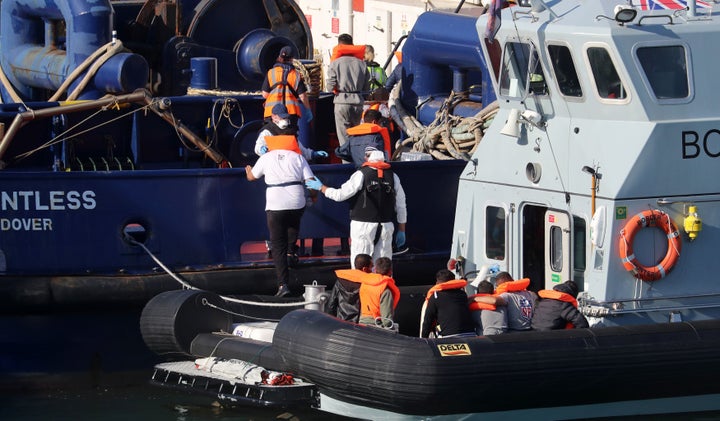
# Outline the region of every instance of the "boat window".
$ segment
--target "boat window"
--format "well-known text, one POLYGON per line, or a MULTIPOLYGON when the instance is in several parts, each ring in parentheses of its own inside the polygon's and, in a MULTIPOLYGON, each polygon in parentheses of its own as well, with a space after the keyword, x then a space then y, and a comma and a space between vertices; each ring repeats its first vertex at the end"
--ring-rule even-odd
POLYGON ((548 50, 551 62, 560 91, 563 95, 573 97, 582 97, 582 91, 579 80, 570 50, 567 46, 557 45, 549 45, 548 50))
POLYGON ((505 46, 502 60, 502 64, 499 83, 500 95, 513 98, 524 98, 529 92, 538 95, 544 95, 548 92, 543 71, 536 50, 532 44, 515 42, 507 42, 505 46))
POLYGON ((626 99, 627 93, 622 83, 608 51, 604 48, 600 47, 591 47, 587 49, 587 58, 590 65, 595 82, 597 91, 601 98, 610 99, 626 99))
POLYGON ((586 268, 586 224, 584 219, 577 217, 573 217, 573 270, 583 272, 586 268))
POLYGON ((646 47, 638 48, 637 55, 639 61, 646 78, 649 83, 656 98, 661 99, 687 98, 689 93, 688 70, 684 46, 662 46, 660 47, 646 47))
POLYGON ((562 228, 559 226, 552 226, 550 229, 550 265, 553 272, 561 272, 563 268, 563 255, 562 232, 562 228))
POLYGON ((505 256, 505 243, 506 234, 505 211, 503 207, 488 206, 486 210, 486 257, 497 260, 504 260, 505 256))

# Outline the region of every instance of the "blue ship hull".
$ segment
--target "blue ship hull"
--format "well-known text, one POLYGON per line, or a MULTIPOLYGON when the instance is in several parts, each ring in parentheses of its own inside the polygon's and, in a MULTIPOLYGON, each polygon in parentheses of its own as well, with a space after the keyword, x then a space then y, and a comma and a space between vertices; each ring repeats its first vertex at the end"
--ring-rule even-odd
MULTIPOLYGON (((92 372, 112 367, 143 366, 139 361, 152 357, 143 346, 136 330, 140 307, 159 293, 182 288, 181 282, 220 294, 273 294, 277 287, 274 269, 261 244, 267 239, 264 182, 247 182, 244 167, 255 162, 254 144, 263 119, 262 79, 283 46, 291 46, 299 59, 312 58, 313 44, 304 15, 292 0, 234 2, 225 0, 191 0, 182 2, 75 0, 68 2, 5 0, 0 7, 0 66, 10 82, 0 84, 0 124, 0 223, 0 347, 4 350, 0 371, 2 377, 63 371, 92 372), (85 59, 120 42, 128 49, 101 65, 84 86, 85 59), (216 69, 191 67, 193 59, 217 64, 216 69), (212 92, 186 96, 189 89, 199 87, 212 92), (65 87, 77 70, 80 77, 65 87)), ((408 252, 394 257, 394 274, 399 286, 432 284, 432 274, 447 263, 450 253, 459 179, 466 160, 392 162, 406 192, 409 215, 407 233, 408 252)), ((296 293, 313 280, 331 287, 336 269, 349 267, 348 254, 338 255, 332 245, 349 236, 349 205, 321 198, 304 212, 300 234, 302 241, 300 264, 291 270, 290 287, 296 293)), ((463 78, 449 63, 419 63, 407 67, 428 77, 419 78, 422 116, 434 115, 451 89, 476 83, 482 60, 476 53, 470 58, 471 74, 463 78)), ((314 121, 300 120, 299 140, 307 147, 332 153, 337 143, 333 113, 333 96, 313 85, 309 89, 314 121)), ((326 159, 312 164, 313 171, 326 185, 339 186, 354 172, 352 165, 326 159)), ((454 104, 457 111, 473 114, 480 108, 477 100, 454 104)), ((465 53, 459 45, 453 58, 465 53)), ((485 102, 495 99, 488 90, 485 102)))
MULTIPOLYGON (((243 169, 189 169, 184 170, 67 172, 3 172, 0 199, 2 205, 0 247, 4 256, 4 270, 0 292, 5 310, 73 303, 92 304, 149 298, 154 293, 182 286, 164 273, 144 249, 127 241, 123 229, 131 223, 145 227, 146 248, 173 272, 196 280, 194 286, 223 292, 242 293, 269 292, 276 286, 271 270, 261 270, 272 265, 264 256, 258 261, 242 254, 243 245, 268 239, 264 208, 265 185, 246 181, 243 169), (258 273, 268 275, 259 280, 258 273)), ((408 242, 413 251, 399 261, 448 257, 457 180, 464 163, 456 161, 432 162, 394 164, 407 192, 411 212, 408 242), (429 197, 436 206, 426 206, 429 197)), ((348 204, 320 200, 306 210, 301 227, 301 237, 305 239, 347 237, 349 233, 348 204)), ((312 170, 328 185, 339 185, 354 171, 350 165, 316 165, 312 170)), ((346 257, 303 259, 299 267, 347 265, 346 257)), ((427 282, 427 279, 412 279, 405 282, 427 282)))

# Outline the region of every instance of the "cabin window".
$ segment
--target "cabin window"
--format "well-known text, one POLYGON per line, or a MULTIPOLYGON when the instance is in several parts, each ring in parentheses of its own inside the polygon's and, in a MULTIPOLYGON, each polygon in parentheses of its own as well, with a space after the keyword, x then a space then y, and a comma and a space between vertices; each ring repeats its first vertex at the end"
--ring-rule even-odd
POLYGON ((584 272, 586 268, 586 224, 584 219, 577 217, 573 217, 573 270, 580 272, 584 272))
POLYGON ((489 206, 486 210, 486 257, 490 259, 499 260, 504 260, 505 256, 506 232, 506 225, 505 210, 501 207, 489 206))
POLYGON ((600 47, 591 47, 587 49, 587 58, 591 68, 598 94, 601 98, 608 99, 626 99, 627 93, 622 83, 608 51, 604 48, 600 47))
POLYGON ((646 78, 654 94, 657 99, 667 99, 688 98, 689 92, 688 69, 685 50, 683 46, 663 46, 659 47, 646 47, 638 48, 637 55, 639 61, 646 78))
POLYGON ((550 229, 550 265, 553 272, 562 272, 563 266, 563 255, 562 232, 562 227, 558 226, 552 226, 550 229))
POLYGON ((515 42, 509 42, 505 44, 500 75, 499 87, 501 96, 513 98, 524 98, 529 92, 538 95, 543 95, 547 94, 547 87, 544 76, 537 52, 532 44, 515 42))
POLYGON ((572 97, 582 97, 582 91, 577 73, 570 50, 567 46, 557 45, 548 45, 548 51, 560 92, 564 95, 572 97))

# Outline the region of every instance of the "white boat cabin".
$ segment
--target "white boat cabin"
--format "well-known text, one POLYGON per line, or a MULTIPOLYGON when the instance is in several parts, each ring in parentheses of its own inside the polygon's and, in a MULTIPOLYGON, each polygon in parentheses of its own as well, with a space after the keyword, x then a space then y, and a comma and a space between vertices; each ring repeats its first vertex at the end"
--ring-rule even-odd
POLYGON ((692 2, 688 7, 666 8, 661 1, 532 1, 502 9, 500 28, 491 42, 487 28, 488 14, 478 20, 477 29, 483 53, 494 77, 493 83, 501 109, 461 177, 453 238, 453 257, 464 262, 462 270, 470 278, 495 264, 517 278, 530 278, 532 290, 547 289, 572 278, 581 289, 580 304, 593 325, 618 325, 717 318, 720 313, 720 260, 717 256, 720 239, 720 112, 718 107, 720 52, 720 7, 713 2, 692 2))

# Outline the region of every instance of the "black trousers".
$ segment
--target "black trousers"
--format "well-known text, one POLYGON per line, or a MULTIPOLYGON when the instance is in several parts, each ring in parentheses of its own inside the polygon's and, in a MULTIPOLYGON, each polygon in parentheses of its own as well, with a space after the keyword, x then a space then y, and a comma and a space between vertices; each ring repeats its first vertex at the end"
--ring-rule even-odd
POLYGON ((296 243, 298 238, 301 219, 304 212, 304 208, 292 210, 266 211, 267 217, 267 224, 270 236, 270 240, 273 260, 279 284, 288 284, 289 280, 289 274, 287 256, 288 253, 296 253, 297 246, 296 243))

